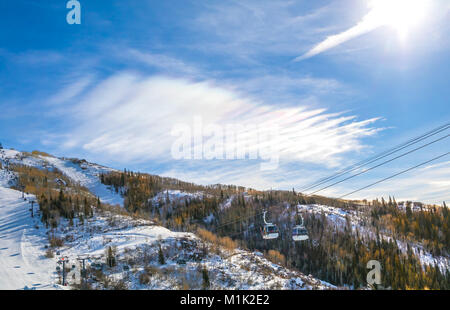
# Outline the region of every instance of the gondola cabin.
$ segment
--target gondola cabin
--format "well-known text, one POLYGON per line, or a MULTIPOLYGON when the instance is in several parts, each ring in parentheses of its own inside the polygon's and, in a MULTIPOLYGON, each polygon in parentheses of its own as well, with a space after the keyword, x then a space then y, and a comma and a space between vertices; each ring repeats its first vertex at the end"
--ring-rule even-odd
POLYGON ((294 241, 304 241, 309 239, 308 233, 305 227, 303 226, 298 225, 294 227, 292 233, 292 237, 294 241))
POLYGON ((263 239, 268 240, 275 239, 279 237, 279 232, 277 226, 273 224, 268 224, 264 226, 263 233, 263 239))

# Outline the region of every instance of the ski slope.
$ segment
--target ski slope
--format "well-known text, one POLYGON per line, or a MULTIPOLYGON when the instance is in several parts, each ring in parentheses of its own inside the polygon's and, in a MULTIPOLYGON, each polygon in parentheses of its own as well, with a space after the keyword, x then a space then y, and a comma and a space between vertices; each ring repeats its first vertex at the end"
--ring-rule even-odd
POLYGON ((31 195, 27 195, 25 201, 20 192, 6 188, 0 187, 0 290, 33 289, 56 289, 60 286, 55 285, 56 280, 53 272, 55 268, 54 262, 45 258, 45 252, 44 245, 47 244, 45 230, 41 225, 39 229, 34 228, 39 223, 37 218, 31 218, 29 201, 35 198, 31 195))
MULTIPOLYGON (((55 168, 59 170, 74 182, 86 187, 91 193, 99 197, 102 202, 114 205, 119 205, 123 207, 123 197, 118 193, 102 184, 99 177, 101 173, 108 173, 116 170, 87 162, 74 162, 68 159, 56 158, 57 157, 38 155, 32 155, 14 150, 6 149, 2 149, 0 152, 0 160, 4 163, 13 163, 42 169, 45 168, 55 168)), ((12 176, 2 176, 1 173, 11 173, 4 170, 0 170, 0 186, 9 187, 12 176)))
POLYGON ((107 173, 115 170, 103 167, 98 165, 87 163, 79 165, 67 160, 54 157, 47 157, 41 156, 42 159, 62 172, 73 181, 89 189, 90 192, 99 197, 102 202, 110 204, 123 206, 123 198, 121 195, 110 189, 105 185, 101 183, 99 177, 101 173, 107 173))

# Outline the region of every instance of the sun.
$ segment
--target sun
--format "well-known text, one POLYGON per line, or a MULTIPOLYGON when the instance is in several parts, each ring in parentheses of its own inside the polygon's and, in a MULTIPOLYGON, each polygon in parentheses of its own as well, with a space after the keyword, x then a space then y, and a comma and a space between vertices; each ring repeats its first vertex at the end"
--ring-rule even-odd
POLYGON ((427 18, 430 4, 430 0, 370 0, 369 5, 371 11, 369 14, 372 22, 382 25, 386 25, 394 28, 397 32, 401 39, 405 39, 413 28, 423 24, 424 20, 427 18))

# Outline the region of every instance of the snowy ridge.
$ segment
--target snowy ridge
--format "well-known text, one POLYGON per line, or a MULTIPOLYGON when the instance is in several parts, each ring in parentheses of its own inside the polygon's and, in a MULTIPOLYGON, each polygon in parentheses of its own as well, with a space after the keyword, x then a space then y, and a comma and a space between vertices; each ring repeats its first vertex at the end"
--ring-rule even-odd
POLYGON ((90 192, 99 197, 102 202, 110 204, 123 206, 123 198, 117 193, 100 182, 99 177, 101 173, 108 173, 116 170, 85 162, 78 164, 71 161, 52 157, 45 157, 41 156, 41 158, 51 165, 64 173, 68 177, 75 182, 89 189, 90 192))
MULTIPOLYGON (((47 168, 55 168, 59 170, 74 182, 85 187, 93 194, 99 197, 102 202, 110 204, 123 206, 123 197, 105 185, 101 183, 99 177, 101 173, 108 173, 116 170, 89 163, 82 161, 76 161, 68 159, 62 159, 54 157, 41 155, 28 155, 28 154, 13 150, 4 149, 0 151, 0 160, 5 164, 11 163, 24 165, 42 169, 47 168)), ((5 178, 0 177, 0 181, 5 178)))
POLYGON ((159 205, 161 200, 162 201, 166 202, 168 198, 170 203, 188 201, 192 199, 197 199, 197 198, 201 199, 206 195, 202 192, 196 192, 194 193, 186 192, 178 190, 164 190, 155 195, 151 200, 154 205, 159 205))

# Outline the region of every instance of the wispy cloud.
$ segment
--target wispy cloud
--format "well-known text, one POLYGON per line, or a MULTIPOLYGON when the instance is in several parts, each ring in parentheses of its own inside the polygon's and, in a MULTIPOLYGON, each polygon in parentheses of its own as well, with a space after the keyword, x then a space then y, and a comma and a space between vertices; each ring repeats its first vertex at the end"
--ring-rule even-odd
POLYGON ((296 58, 295 61, 298 61, 306 59, 326 51, 343 43, 361 35, 371 31, 381 26, 381 25, 370 20, 370 13, 360 22, 355 26, 347 30, 336 35, 330 36, 303 55, 296 58))
POLYGON ((31 66, 43 66, 62 63, 66 59, 62 53, 56 51, 50 50, 29 50, 18 53, 13 53, 5 49, 0 49, 0 57, 5 57, 10 61, 16 63, 20 65, 31 66))
MULTIPOLYGON (((79 103, 69 109, 74 125, 63 141, 54 141, 66 148, 80 147, 93 154, 101 154, 105 158, 113 158, 122 162, 145 162, 151 160, 173 163, 171 159, 171 147, 175 138, 171 136, 171 129, 177 124, 191 124, 197 115, 203 118, 205 125, 214 124, 225 126, 230 123, 245 126, 251 124, 276 123, 280 129, 280 139, 275 142, 280 152, 280 160, 287 162, 307 162, 327 166, 334 166, 339 164, 343 155, 359 151, 365 147, 362 140, 377 133, 380 129, 372 126, 378 119, 358 120, 356 116, 339 113, 329 113, 324 109, 312 109, 306 106, 288 107, 283 108, 259 102, 247 96, 235 92, 212 81, 193 82, 187 79, 171 78, 160 76, 147 77, 128 72, 112 76, 99 83, 78 97, 79 103)), ((73 93, 69 87, 68 92, 73 93)))
POLYGON ((180 74, 194 76, 194 75, 198 76, 200 72, 197 68, 177 58, 171 57, 164 54, 159 54, 148 52, 144 52, 134 49, 129 49, 126 51, 121 51, 120 55, 127 58, 132 60, 141 62, 147 65, 152 67, 157 68, 165 73, 176 74, 180 74))
POLYGON ((405 36, 413 22, 418 22, 419 19, 423 19, 425 12, 429 7, 429 0, 372 0, 368 1, 369 11, 356 25, 342 32, 328 37, 304 54, 294 59, 294 61, 300 61, 317 55, 362 35, 384 26, 391 25, 398 31, 401 36, 405 36))
POLYGON ((251 1, 231 1, 203 4, 207 8, 201 11, 188 25, 193 30, 206 36, 208 41, 191 47, 219 55, 225 55, 246 64, 253 64, 262 62, 260 57, 271 55, 291 55, 307 46, 314 38, 323 33, 339 29, 337 24, 326 27, 318 27, 317 23, 323 19, 332 20, 334 14, 344 9, 339 3, 332 3, 328 5, 305 10, 305 4, 309 1, 251 1))
POLYGON ((53 95, 48 101, 48 105, 64 104, 72 100, 82 93, 94 80, 94 76, 82 76, 84 77, 71 79, 66 82, 66 86, 60 91, 53 95))

